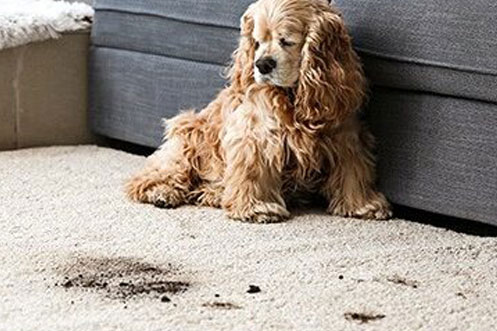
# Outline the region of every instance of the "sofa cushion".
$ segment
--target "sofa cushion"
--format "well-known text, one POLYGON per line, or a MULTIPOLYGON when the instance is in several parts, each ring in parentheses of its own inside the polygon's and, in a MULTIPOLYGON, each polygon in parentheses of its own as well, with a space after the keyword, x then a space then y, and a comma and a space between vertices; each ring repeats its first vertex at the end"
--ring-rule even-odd
POLYGON ((241 16, 246 9, 254 0, 239 0, 235 1, 217 0, 149 0, 145 1, 129 0, 98 0, 95 6, 95 10, 109 10, 162 17, 206 25, 212 25, 236 28, 239 26, 239 21, 241 16))
POLYGON ((137 52, 101 47, 93 47, 91 51, 90 86, 90 97, 91 125, 96 132, 107 136, 148 146, 157 147, 161 142, 163 131, 161 127, 161 119, 172 117, 183 109, 201 108, 210 102, 225 83, 221 75, 223 67, 216 65, 177 59, 137 52))
POLYGON ((94 28, 92 34, 92 41, 94 45, 144 52, 161 55, 224 65, 230 61, 230 55, 236 47, 239 33, 239 25, 240 17, 251 2, 246 0, 226 3, 220 0, 199 1, 189 0, 165 1, 103 0, 97 2, 94 28))
POLYGON ((347 23, 352 31, 358 48, 364 52, 399 60, 490 74, 497 74, 497 43, 495 37, 495 19, 497 15, 497 6, 486 0, 475 0, 470 2, 463 0, 427 0, 409 1, 387 0, 337 0, 337 4, 343 11, 346 17, 347 23))
POLYGON ((493 5, 487 0, 464 1, 436 0, 403 1, 391 0, 336 0, 337 6, 343 11, 346 22, 353 37, 355 46, 363 56, 369 56, 368 70, 380 74, 371 76, 374 83, 386 86, 413 89, 422 87, 428 91, 488 100, 497 101, 496 93, 497 89, 497 43, 495 37, 495 17, 497 17, 497 6, 493 5), (389 81, 381 76, 381 72, 370 68, 377 66, 385 66, 385 60, 390 61, 396 65, 391 68, 403 68, 399 78, 389 81), (447 82, 451 80, 455 83, 445 86, 426 86, 418 83, 424 79, 447 82), (475 81, 480 85, 490 84, 486 89, 490 94, 482 94, 478 86, 467 88, 475 81), (429 74, 423 69, 430 66, 429 74))
POLYGON ((493 75, 482 74, 445 67, 439 67, 422 64, 412 63, 400 61, 374 56, 364 53, 360 53, 368 78, 374 83, 374 85, 399 89, 415 91, 424 91, 432 93, 485 101, 492 102, 497 102, 497 77, 493 75))
POLYGON ((156 16, 150 16, 132 13, 119 12, 102 10, 96 10, 96 19, 92 33, 92 41, 93 45, 137 51, 160 55, 219 64, 225 64, 229 62, 231 53, 236 47, 239 33, 238 29, 207 25, 202 25, 156 16))

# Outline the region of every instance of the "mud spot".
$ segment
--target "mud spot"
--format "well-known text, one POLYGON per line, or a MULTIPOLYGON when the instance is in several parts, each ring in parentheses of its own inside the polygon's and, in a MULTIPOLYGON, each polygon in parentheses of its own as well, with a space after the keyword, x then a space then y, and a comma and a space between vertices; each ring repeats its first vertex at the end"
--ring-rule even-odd
POLYGON ((126 301, 133 298, 144 297, 159 299, 166 297, 165 294, 175 294, 183 292, 187 290, 189 286, 188 282, 181 281, 176 279, 179 275, 179 271, 171 265, 159 266, 137 260, 126 258, 79 258, 73 263, 57 267, 56 272, 63 278, 54 285, 69 290, 75 290, 77 289, 102 293, 108 298, 126 301))
POLYGON ((249 290, 248 288, 247 293, 252 294, 258 293, 262 291, 261 290, 259 286, 253 285, 249 285, 249 290))
POLYGON ((380 320, 386 317, 382 314, 358 313, 354 312, 348 312, 344 314, 345 319, 349 320, 350 321, 355 321, 360 323, 361 324, 369 323, 370 322, 380 320))
POLYGON ((223 302, 213 301, 215 302, 211 302, 205 303, 201 306, 205 307, 217 309, 230 310, 237 309, 241 309, 241 307, 235 304, 228 302, 223 302))
POLYGON ((418 283, 415 281, 406 279, 397 275, 395 275, 392 277, 387 279, 387 281, 395 284, 402 285, 414 288, 418 288, 418 283))

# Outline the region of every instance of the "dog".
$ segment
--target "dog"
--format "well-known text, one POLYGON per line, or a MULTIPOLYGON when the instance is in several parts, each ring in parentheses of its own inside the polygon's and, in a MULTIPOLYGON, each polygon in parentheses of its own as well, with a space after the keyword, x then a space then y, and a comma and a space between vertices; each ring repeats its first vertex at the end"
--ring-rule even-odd
POLYGON ((295 197, 317 194, 326 199, 330 215, 380 220, 391 218, 391 208, 384 195, 375 189, 375 159, 373 153, 374 138, 357 116, 366 98, 366 82, 360 61, 352 47, 351 40, 339 11, 325 0, 260 0, 250 5, 241 19, 241 36, 227 75, 230 84, 201 112, 188 111, 166 121, 165 139, 159 149, 147 159, 145 168, 126 184, 127 195, 133 200, 165 208, 172 208, 184 204, 191 204, 223 208, 229 218, 258 223, 278 222, 291 217, 286 205, 295 197))

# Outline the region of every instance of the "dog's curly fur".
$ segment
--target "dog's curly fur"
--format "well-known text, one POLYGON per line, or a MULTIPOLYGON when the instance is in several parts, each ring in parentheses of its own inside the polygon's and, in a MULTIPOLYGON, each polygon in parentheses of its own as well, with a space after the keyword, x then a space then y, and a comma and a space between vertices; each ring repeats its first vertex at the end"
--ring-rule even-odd
POLYGON ((186 203, 223 208, 230 218, 254 222, 275 222, 290 217, 286 206, 291 197, 303 194, 318 193, 329 202, 328 212, 333 215, 357 217, 367 219, 385 219, 391 216, 390 207, 384 196, 374 189, 374 158, 372 154, 373 137, 358 120, 357 113, 364 101, 366 84, 360 62, 351 45, 351 40, 339 12, 323 0, 260 0, 249 7, 241 21, 241 36, 238 49, 234 52, 233 63, 229 72, 230 85, 220 92, 217 98, 198 114, 191 110, 166 121, 165 143, 147 160, 146 168, 128 182, 126 188, 130 199, 163 207, 174 207, 186 203), (289 30, 297 36, 296 51, 287 51, 287 60, 298 66, 298 78, 293 85, 284 87, 255 80, 255 60, 260 42, 255 38, 263 38, 266 43, 265 53, 285 51, 269 43, 275 35, 289 30))

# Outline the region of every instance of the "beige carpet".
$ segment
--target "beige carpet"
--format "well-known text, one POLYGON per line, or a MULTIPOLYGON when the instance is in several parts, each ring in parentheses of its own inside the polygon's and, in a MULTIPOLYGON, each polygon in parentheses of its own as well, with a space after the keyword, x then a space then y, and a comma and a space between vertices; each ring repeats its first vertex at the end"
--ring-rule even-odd
POLYGON ((167 211, 128 202, 121 192, 122 181, 141 166, 144 158, 113 150, 87 146, 25 150, 0 154, 0 330, 368 330, 497 330, 497 239, 469 235, 402 220, 371 222, 330 217, 318 211, 302 212, 285 224, 253 225, 230 221, 218 210, 190 207, 167 211))

